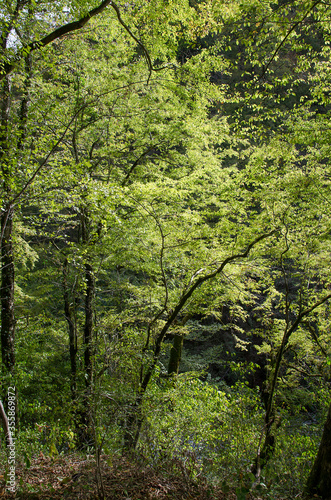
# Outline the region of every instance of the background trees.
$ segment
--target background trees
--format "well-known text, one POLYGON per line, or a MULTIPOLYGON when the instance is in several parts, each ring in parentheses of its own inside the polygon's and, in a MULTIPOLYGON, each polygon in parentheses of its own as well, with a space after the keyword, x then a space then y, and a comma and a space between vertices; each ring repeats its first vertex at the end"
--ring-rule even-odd
MULTIPOLYGON (((40 424, 51 430, 45 438, 52 453, 69 446, 114 448, 139 446, 151 461, 181 453, 179 448, 196 450, 198 467, 208 467, 207 457, 212 454, 217 464, 209 473, 217 474, 236 461, 232 446, 240 441, 240 430, 226 439, 217 409, 224 417, 227 430, 244 415, 250 427, 246 448, 238 461, 244 469, 255 461, 254 473, 272 475, 267 460, 277 462, 277 451, 289 443, 287 433, 295 417, 302 423, 304 411, 309 412, 312 422, 321 422, 329 380, 329 299, 330 215, 328 95, 329 73, 328 27, 323 23, 330 7, 320 2, 232 4, 152 2, 121 6, 110 2, 50 3, 19 2, 2 10, 3 55, 1 149, 2 175, 2 356, 3 394, 6 390, 8 372, 12 373, 21 398, 20 415, 24 431, 40 424), (192 425, 192 405, 197 393, 202 402, 211 399, 206 418, 197 419, 208 431, 193 434, 178 427, 169 414, 183 406, 183 425, 192 425), (192 351, 208 343, 208 358, 201 355, 198 375, 182 374, 178 351, 182 350, 185 372, 195 371, 187 346, 191 343, 192 351), (248 371, 257 373, 258 362, 260 399, 243 384, 248 371), (166 401, 169 417, 159 409, 166 401), (257 344, 253 362, 251 344, 257 344), (168 431, 169 439, 162 437, 162 428, 168 431), (251 406, 257 415, 249 417, 251 406), (224 446, 232 450, 226 457, 224 446)), ((311 456, 305 459, 305 475, 311 464, 311 456)), ((317 439, 309 447, 315 452, 317 439)))

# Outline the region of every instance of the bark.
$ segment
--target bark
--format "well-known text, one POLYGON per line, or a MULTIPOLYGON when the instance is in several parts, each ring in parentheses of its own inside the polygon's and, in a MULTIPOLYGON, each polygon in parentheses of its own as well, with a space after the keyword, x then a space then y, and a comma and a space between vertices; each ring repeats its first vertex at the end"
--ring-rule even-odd
MULTIPOLYGON (((85 389, 82 402, 76 413, 76 424, 79 429, 79 438, 80 442, 83 447, 93 442, 91 402, 93 374, 93 362, 92 364, 93 352, 92 346, 93 340, 94 308, 95 282, 92 264, 87 260, 84 266, 85 272, 85 319, 83 336, 85 389)), ((89 214, 87 209, 82 209, 80 229, 81 229, 81 243, 86 246, 90 243, 90 232, 91 231, 89 214)))
MULTIPOLYGON (((3 180, 3 188, 5 195, 5 201, 2 208, 1 219, 1 290, 0 294, 1 306, 1 338, 2 360, 3 364, 9 372, 13 372, 15 361, 15 326, 14 299, 15 277, 14 263, 13 240, 12 236, 13 230, 14 206, 12 199, 12 173, 9 164, 9 127, 11 100, 10 101, 11 90, 8 76, 3 82, 2 87, 1 124, 0 148, 1 168, 3 180)), ((21 100, 21 105, 19 115, 19 137, 17 147, 16 156, 19 156, 23 151, 27 128, 29 97, 29 91, 32 68, 32 63, 31 56, 27 55, 24 59, 26 76, 24 84, 24 93, 21 100)))
POLYGON ((93 322, 93 309, 94 281, 93 279, 91 291, 91 283, 88 282, 85 299, 85 313, 84 344, 85 348, 84 357, 85 382, 86 388, 81 402, 78 401, 77 388, 77 332, 75 316, 72 309, 68 284, 68 261, 66 257, 63 267, 63 291, 65 318, 68 324, 70 361, 71 371, 71 396, 73 404, 73 417, 75 424, 77 438, 82 447, 91 443, 92 439, 90 412, 90 399, 92 379, 91 346, 93 322))
POLYGON ((86 292, 85 293, 85 319, 83 343, 84 343, 84 363, 85 385, 85 390, 82 404, 76 413, 76 424, 79 429, 79 439, 82 446, 84 447, 93 443, 92 418, 91 404, 93 371, 92 358, 93 323, 93 303, 95 288, 94 276, 92 267, 88 262, 85 266, 86 292))
POLYGON ((317 455, 307 481, 306 492, 311 496, 319 495, 321 497, 325 500, 331 500, 331 403, 330 405, 321 441, 317 455))
MULTIPOLYGON (((84 337, 83 341, 84 345, 84 364, 86 388, 89 389, 92 383, 92 346, 91 348, 93 337, 93 321, 94 317, 93 312, 93 306, 95 291, 95 283, 92 265, 87 261, 85 264, 85 281, 86 285, 85 298, 85 314, 84 337)), ((83 208, 81 215, 81 237, 83 245, 88 245, 90 241, 91 224, 88 210, 83 208)))
POLYGON ((29 92, 31 84, 32 68, 32 55, 28 54, 24 59, 25 65, 25 74, 24 93, 22 98, 21 103, 19 114, 19 121, 20 119, 19 128, 19 137, 17 146, 17 150, 22 153, 24 149, 24 144, 27 134, 28 112, 30 101, 30 97, 29 92))

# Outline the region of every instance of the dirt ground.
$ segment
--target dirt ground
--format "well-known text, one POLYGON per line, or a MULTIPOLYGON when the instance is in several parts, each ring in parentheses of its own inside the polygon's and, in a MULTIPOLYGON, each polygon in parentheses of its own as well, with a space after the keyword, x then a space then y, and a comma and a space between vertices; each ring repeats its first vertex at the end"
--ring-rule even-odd
POLYGON ((209 486, 202 477, 193 482, 179 467, 178 473, 156 470, 124 457, 110 458, 104 455, 100 457, 100 468, 96 467, 95 457, 80 457, 76 455, 52 458, 41 455, 32 461, 29 468, 22 464, 16 467, 16 494, 11 493, 5 490, 5 474, 0 475, 0 498, 6 499, 17 498, 29 500, 63 499, 78 500, 97 499, 126 500, 162 500, 166 499, 179 500, 236 500, 236 494, 229 492, 225 494, 218 488, 209 486))

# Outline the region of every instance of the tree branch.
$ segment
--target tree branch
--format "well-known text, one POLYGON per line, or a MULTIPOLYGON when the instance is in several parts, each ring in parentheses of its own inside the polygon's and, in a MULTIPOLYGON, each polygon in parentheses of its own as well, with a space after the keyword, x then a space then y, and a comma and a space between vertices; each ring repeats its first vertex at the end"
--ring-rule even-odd
MULTIPOLYGON (((141 385, 141 395, 145 392, 160 354, 162 343, 169 329, 188 300, 199 286, 203 283, 219 275, 227 265, 231 262, 241 258, 246 258, 249 254, 252 248, 261 241, 275 234, 278 231, 274 230, 270 232, 260 235, 247 246, 246 250, 240 253, 227 257, 217 269, 205 275, 201 276, 185 291, 184 291, 175 308, 174 308, 160 332, 155 342, 154 357, 153 361, 147 372, 141 385)), ((194 276, 197 276, 196 272, 194 276)))
POLYGON ((58 28, 47 35, 40 40, 32 42, 22 47, 19 52, 15 55, 13 59, 4 63, 0 76, 2 78, 10 73, 14 68, 16 63, 19 62, 28 51, 33 51, 41 48, 49 44, 64 35, 74 31, 80 29, 85 26, 91 18, 102 12, 108 5, 112 3, 111 0, 104 0, 99 6, 95 8, 90 11, 82 18, 78 20, 64 25, 58 28))
POLYGON ((322 3, 322 0, 318 0, 313 3, 313 4, 306 12, 302 18, 303 19, 301 19, 295 23, 293 25, 282 40, 278 45, 273 53, 270 58, 268 62, 263 70, 262 74, 259 78, 260 81, 264 76, 269 68, 272 62, 284 44, 291 34, 307 17, 319 3, 322 3))

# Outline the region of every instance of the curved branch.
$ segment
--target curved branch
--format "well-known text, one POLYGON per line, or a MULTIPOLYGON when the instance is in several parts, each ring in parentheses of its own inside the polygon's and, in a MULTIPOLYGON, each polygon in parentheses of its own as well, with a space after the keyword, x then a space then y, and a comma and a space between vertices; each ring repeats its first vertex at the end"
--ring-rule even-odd
MULTIPOLYGON (((213 278, 222 273, 223 270, 229 263, 241 258, 247 258, 253 247, 255 247, 260 242, 267 238, 268 238, 277 233, 277 229, 267 233, 265 233, 259 236, 248 245, 245 251, 228 257, 221 263, 217 269, 209 273, 199 277, 196 281, 192 283, 190 287, 184 291, 177 304, 169 316, 166 322, 160 332, 156 340, 155 345, 153 361, 147 372, 141 385, 141 394, 143 394, 147 388, 160 354, 163 341, 169 329, 174 322, 178 315, 194 292, 201 284, 213 278)), ((198 276, 196 272, 194 276, 198 276)))
POLYGON ((113 2, 111 2, 111 5, 115 11, 117 16, 118 20, 120 23, 128 33, 136 42, 141 48, 143 51, 148 67, 149 71, 149 75, 147 81, 147 86, 149 82, 153 71, 160 71, 167 68, 170 65, 166 65, 159 68, 154 68, 148 51, 141 41, 133 34, 129 28, 124 22, 121 17, 119 9, 117 5, 113 2))
POLYGON ((129 171, 122 182, 122 187, 125 187, 131 175, 142 159, 144 159, 152 150, 158 146, 158 144, 153 144, 147 148, 147 150, 142 153, 136 160, 131 167, 129 171))

